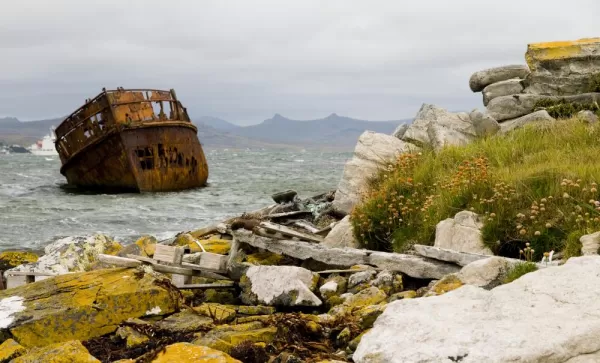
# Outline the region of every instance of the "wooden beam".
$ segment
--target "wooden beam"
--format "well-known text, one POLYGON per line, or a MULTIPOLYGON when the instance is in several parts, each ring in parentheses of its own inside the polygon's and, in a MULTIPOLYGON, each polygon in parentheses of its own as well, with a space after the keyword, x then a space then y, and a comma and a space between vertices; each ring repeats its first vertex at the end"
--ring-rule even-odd
POLYGON ((315 227, 315 226, 308 222, 303 220, 299 220, 294 222, 293 224, 296 226, 304 229, 311 233, 316 234, 319 232, 319 229, 315 227))
POLYGON ((181 264, 184 252, 184 247, 177 247, 157 244, 153 258, 154 260, 164 262, 171 263, 177 265, 181 264))
POLYGON ((100 262, 113 265, 117 265, 123 267, 135 267, 139 266, 143 263, 139 261, 134 259, 116 256, 103 254, 98 254, 98 258, 100 262))
POLYGON ((225 276, 209 271, 205 271, 202 267, 194 264, 184 263, 181 264, 182 267, 169 266, 160 264, 156 261, 151 258, 139 256, 128 254, 127 259, 132 259, 145 262, 151 264, 156 271, 163 272, 179 274, 189 276, 197 276, 214 279, 221 280, 228 280, 229 278, 225 276))
POLYGON ((214 289, 227 288, 231 288, 235 287, 235 285, 232 281, 232 283, 225 283, 203 284, 189 284, 178 286, 179 289, 214 289))
POLYGON ((284 226, 277 224, 269 222, 263 222, 259 225, 266 230, 280 233, 286 235, 298 238, 299 239, 318 243, 323 242, 324 238, 322 236, 300 232, 284 226))

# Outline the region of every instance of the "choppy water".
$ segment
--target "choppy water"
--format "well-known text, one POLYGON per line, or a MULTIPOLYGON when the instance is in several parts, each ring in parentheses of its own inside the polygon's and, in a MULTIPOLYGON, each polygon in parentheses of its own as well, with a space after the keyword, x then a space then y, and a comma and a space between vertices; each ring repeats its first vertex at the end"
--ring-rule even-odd
POLYGON ((168 238, 181 231, 190 230, 248 211, 255 210, 271 203, 270 194, 287 189, 296 189, 301 197, 308 197, 335 188, 341 175, 345 161, 350 158, 351 153, 274 151, 207 150, 207 156, 210 172, 209 187, 179 192, 144 194, 77 194, 59 187, 67 182, 59 172, 60 161, 57 157, 37 156, 20 154, 0 155, 0 251, 11 248, 26 248, 39 249, 57 238, 98 232, 107 234, 126 244, 143 234, 151 234, 159 238, 168 238))

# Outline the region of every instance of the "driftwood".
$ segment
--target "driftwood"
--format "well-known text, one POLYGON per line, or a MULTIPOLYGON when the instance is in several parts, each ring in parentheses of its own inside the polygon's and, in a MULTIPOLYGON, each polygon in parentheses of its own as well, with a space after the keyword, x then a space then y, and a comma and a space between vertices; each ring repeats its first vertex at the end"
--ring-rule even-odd
POLYGON ((323 242, 324 238, 322 236, 300 232, 284 226, 277 224, 269 222, 262 222, 260 225, 264 230, 280 233, 283 235, 297 238, 303 240, 311 242, 316 242, 318 243, 323 242))

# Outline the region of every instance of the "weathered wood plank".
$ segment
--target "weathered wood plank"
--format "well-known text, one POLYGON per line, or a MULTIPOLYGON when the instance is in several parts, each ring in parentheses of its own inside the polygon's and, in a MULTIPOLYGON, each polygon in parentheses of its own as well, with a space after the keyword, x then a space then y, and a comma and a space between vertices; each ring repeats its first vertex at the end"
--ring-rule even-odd
POLYGON ((103 254, 99 254, 98 257, 99 261, 103 263, 125 267, 135 267, 139 266, 143 263, 142 262, 134 259, 116 256, 103 254))
POLYGON ((380 271, 383 269, 377 268, 365 268, 363 269, 338 269, 326 270, 315 272, 318 274, 323 274, 342 273, 352 273, 365 271, 370 270, 380 271))
POLYGON ((316 235, 300 232, 284 226, 269 222, 263 222, 259 226, 263 228, 270 231, 282 233, 282 234, 298 238, 304 240, 312 242, 316 242, 318 243, 323 242, 324 238, 322 236, 316 235))
POLYGON ((296 226, 304 229, 311 233, 315 234, 320 231, 319 230, 319 229, 315 227, 315 226, 308 222, 303 220, 297 220, 299 221, 294 221, 293 225, 294 224, 296 226))
POLYGON ((170 263, 177 265, 181 264, 184 252, 184 247, 178 247, 162 245, 157 244, 156 247, 155 252, 153 256, 154 260, 170 263))

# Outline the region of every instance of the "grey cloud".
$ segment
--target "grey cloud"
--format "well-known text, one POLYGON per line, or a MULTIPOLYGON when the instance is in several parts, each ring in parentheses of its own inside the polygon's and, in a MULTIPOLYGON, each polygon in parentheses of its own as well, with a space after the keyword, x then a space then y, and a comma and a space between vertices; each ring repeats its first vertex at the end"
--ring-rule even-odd
POLYGON ((85 98, 95 95, 103 87, 134 87, 175 88, 193 116, 211 115, 242 123, 259 122, 277 112, 289 117, 303 119, 322 117, 332 113, 376 120, 413 117, 422 102, 435 103, 453 110, 481 107, 480 95, 469 92, 468 78, 474 71, 491 66, 523 62, 527 43, 600 36, 600 24, 596 19, 600 6, 597 1, 501 1, 353 1, 349 0, 257 1, 242 0, 220 1, 130 1, 22 0, 2 4, 0 22, 0 114, 32 119, 64 115, 79 106, 85 98))

